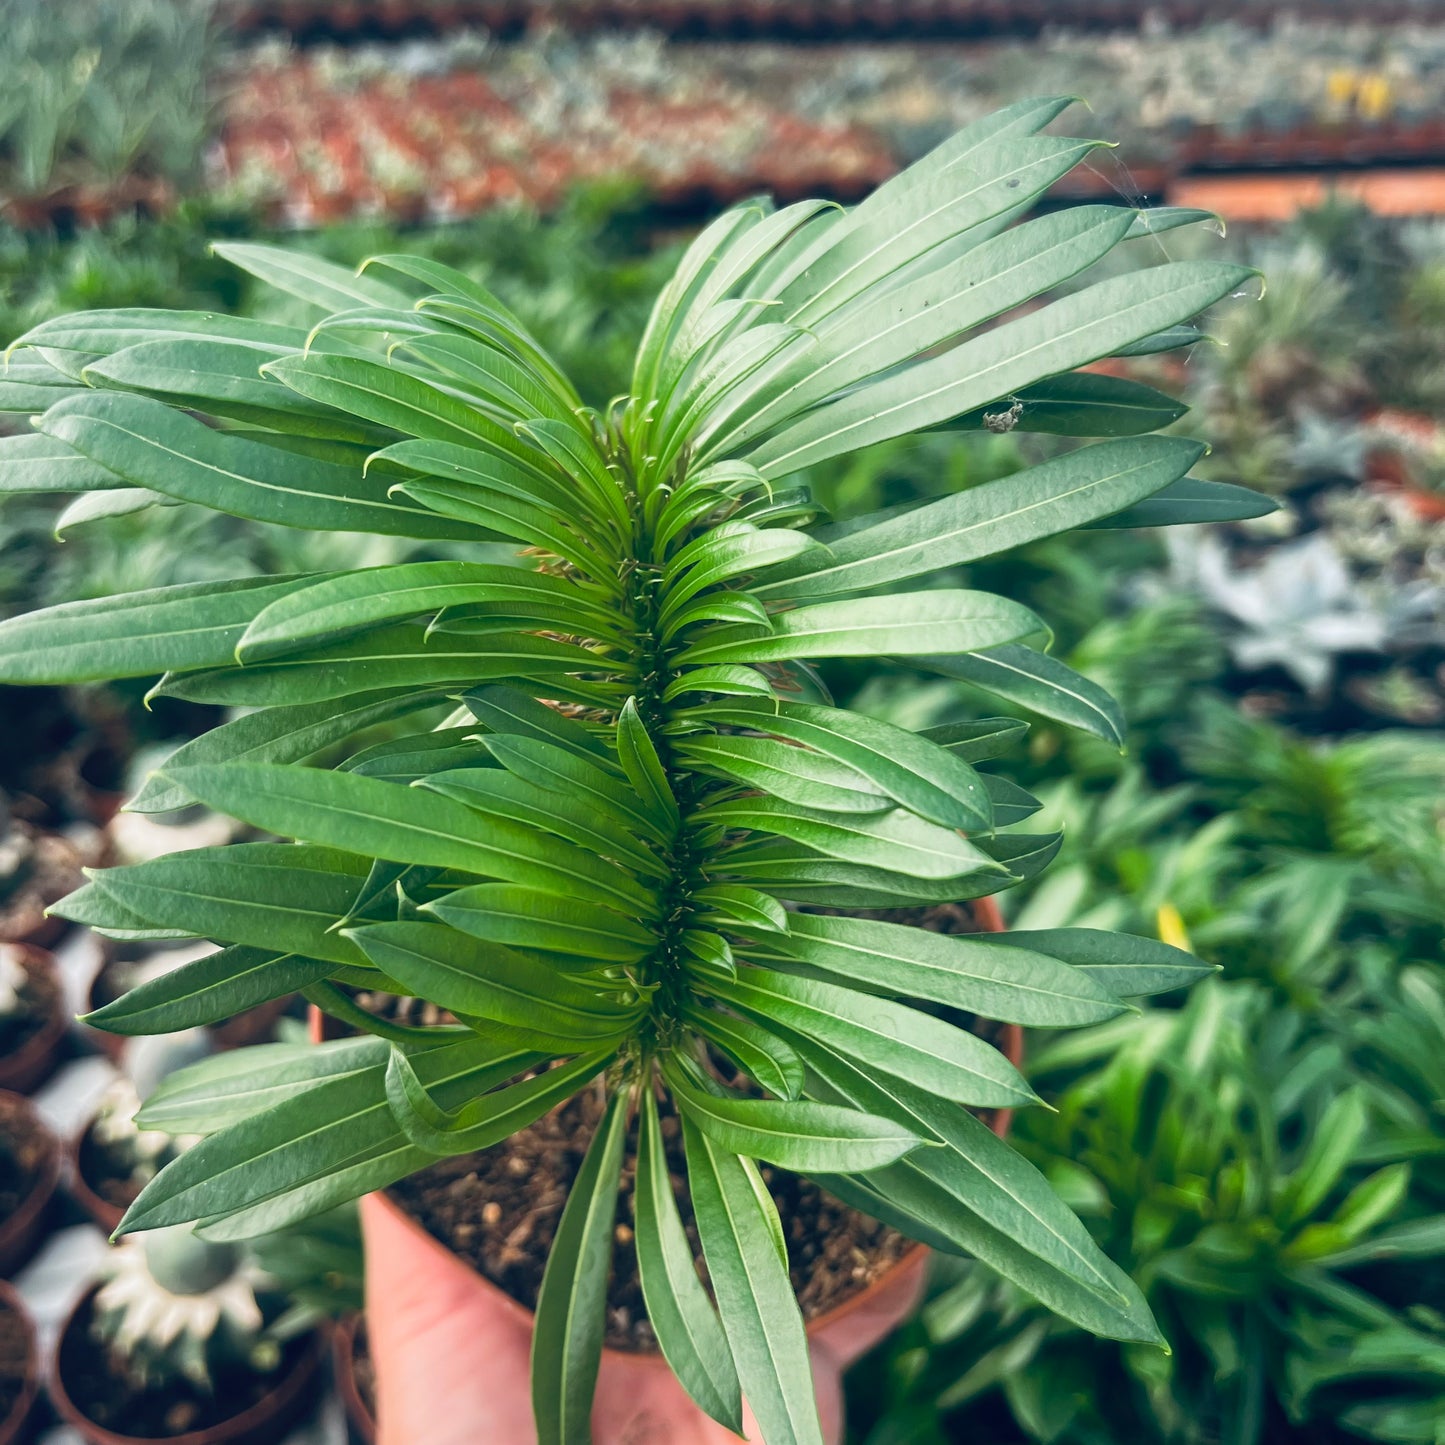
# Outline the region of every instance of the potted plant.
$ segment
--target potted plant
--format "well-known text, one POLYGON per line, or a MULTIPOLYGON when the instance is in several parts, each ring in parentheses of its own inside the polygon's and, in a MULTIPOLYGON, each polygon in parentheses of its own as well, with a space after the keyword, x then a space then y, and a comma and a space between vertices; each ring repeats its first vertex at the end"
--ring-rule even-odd
POLYGON ((1126 241, 1205 216, 1093 206, 1018 219, 1098 143, 1041 133, 1068 102, 1036 99, 976 122, 849 212, 823 202, 729 210, 691 245, 651 314, 628 396, 593 410, 513 314, 467 276, 408 254, 374 258, 358 275, 282 249, 227 243, 217 251, 318 308, 311 331, 202 313, 98 312, 39 325, 17 343, 90 390, 58 401, 0 460, 60 487, 137 488, 287 525, 518 546, 515 565, 466 559, 194 585, 54 608, 0 624, 0 681, 34 682, 161 674, 161 693, 253 709, 178 750, 163 774, 184 795, 293 842, 247 842, 99 872, 60 911, 108 932, 215 939, 225 948, 126 995, 154 1031, 194 1026, 294 990, 365 1036, 213 1059, 167 1081, 151 1101, 175 1129, 206 1135, 146 1186, 121 1225, 126 1233, 199 1221, 208 1240, 238 1240, 389 1185, 433 1161, 496 1145, 575 1098, 597 1121, 570 1178, 537 1299, 532 1388, 541 1440, 584 1440, 603 1347, 619 1180, 634 1179, 633 1289, 664 1357, 701 1408, 737 1429, 744 1394, 769 1445, 821 1440, 803 1326, 762 1161, 785 1199, 798 1181, 937 1248, 975 1255, 1083 1328, 1130 1341, 1160 1341, 1142 1296, 1034 1171, 968 1111, 1031 1104, 1036 1096, 1004 1054, 964 1026, 972 1016, 1050 1028, 1118 1016, 1128 998, 1191 981, 1201 966, 1161 943, 1076 930, 952 938, 900 922, 916 909, 989 895, 1043 869, 1058 839, 1015 830, 1036 804, 974 767, 1018 734, 1016 723, 984 721, 917 734, 834 705, 813 660, 886 656, 956 676, 1022 707, 1121 741, 1121 718, 1108 696, 1040 649, 1048 627, 1018 602, 955 585, 968 562, 1082 525, 1136 526, 1258 515, 1268 501, 1187 476, 1203 443, 1149 434, 1183 409, 1146 386, 1075 369, 1111 355, 1182 345, 1196 315, 1247 282, 1249 270, 1206 259, 1114 275, 1026 309, 1126 241), (919 507, 827 526, 805 485, 808 471, 868 445, 944 425, 1104 437, 1025 471, 919 507), (447 1017, 419 1026, 362 1009, 355 992, 425 998, 447 1017), (347 748, 347 739, 379 719, 411 719, 388 743, 347 748), (669 1184, 686 1175, 687 1217, 669 1184))
POLYGON ((0 1280, 0 1445, 24 1445, 31 1437, 32 1414, 40 1383, 39 1355, 34 1327, 22 1298, 13 1286, 0 1280))
POLYGON ((0 1277, 9 1277, 27 1263, 45 1234, 60 1173, 60 1145, 28 1100, 18 1094, 0 1093, 0 1277))
POLYGON ((294 1334, 277 1326, 287 1316, 286 1299, 272 1286, 248 1249, 199 1239, 188 1225, 121 1242, 109 1257, 105 1280, 84 1294, 61 1331, 49 1383, 52 1401, 63 1420, 93 1445, 117 1445, 134 1440, 160 1440, 197 1445, 270 1445, 311 1403, 321 1348, 314 1332, 294 1334))
POLYGON ((70 1023, 59 972, 50 953, 26 944, 0 942, 0 1088, 16 1092, 29 1092, 45 1081, 55 1068, 70 1023))

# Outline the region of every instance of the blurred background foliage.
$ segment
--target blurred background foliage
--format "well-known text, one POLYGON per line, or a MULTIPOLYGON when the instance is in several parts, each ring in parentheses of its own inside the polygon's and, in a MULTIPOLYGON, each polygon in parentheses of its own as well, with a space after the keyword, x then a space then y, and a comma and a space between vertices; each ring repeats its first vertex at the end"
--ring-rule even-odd
MULTIPOLYGON (((1175 536, 1096 530, 1029 547, 964 578, 1017 597, 1059 622, 1056 653, 1119 696, 1129 720, 1128 751, 1038 722, 1002 769, 1046 800, 1045 823, 1066 828, 1064 852, 1043 879, 1004 898, 1011 925, 1112 927, 1167 938, 1220 967, 1209 984, 1099 1028, 1029 1042, 1030 1077, 1058 1112, 1026 1111, 1015 1137, 1149 1293, 1174 1349, 1168 1356, 1082 1337, 974 1264, 942 1261, 922 1316, 857 1370, 850 1387, 850 1438, 858 1445, 1043 1442, 1065 1445, 1313 1445, 1355 1439, 1428 1445, 1445 1443, 1445 638, 1445 222, 1384 218, 1335 198, 1285 224, 1166 236, 1171 256, 1210 246, 1267 272, 1264 299, 1228 305, 1187 354, 1129 362, 1128 372, 1191 403, 1178 429, 1214 443, 1201 473, 1270 490, 1285 504, 1274 518, 1175 536)), ((51 199, 43 218, 13 203, 0 227, 0 327, 8 338, 59 312, 101 305, 278 313, 207 249, 212 239, 271 235, 283 217, 201 177, 235 55, 206 3, 0 0, 8 79, 0 90, 0 190, 51 199), (85 189, 105 183, 107 204, 88 211, 85 189)), ((638 179, 593 180, 545 209, 516 203, 445 223, 352 217, 291 238, 341 262, 405 247, 483 278, 538 332, 594 404, 620 392, 648 306, 692 222, 638 179)), ((54 547, 55 503, 0 496, 0 613, 172 582, 432 555, 423 544, 298 533, 167 506, 77 525, 54 547)), ((142 687, 0 694, 7 735, 0 785, 15 811, 40 827, 71 822, 85 793, 119 789, 139 752, 179 741, 215 721, 215 710, 141 701, 142 687)), ((916 443, 879 448, 806 479, 838 518, 968 488, 1017 468, 1048 439, 943 431, 916 443)), ((823 671, 835 695, 915 729, 1000 708, 948 678, 836 663, 823 671)), ((1432 95, 1361 30, 1357 70, 1395 77, 1387 94, 1319 74, 1320 104, 1377 124, 1409 96, 1411 125, 1434 114, 1432 95)), ((436 59, 343 53, 331 76, 356 90, 387 68, 435 73, 436 59)), ((1130 38, 1097 49, 1114 68, 1148 48, 1130 38)), ((1150 135, 1169 131, 1169 113, 1159 83, 1150 135)), ((1286 128, 1300 117, 1264 110, 1248 123, 1286 128)), ((1164 241, 1136 242, 1139 264, 1159 258, 1164 241)), ((1054 67, 1069 48, 1055 37, 1040 51, 1054 67)))

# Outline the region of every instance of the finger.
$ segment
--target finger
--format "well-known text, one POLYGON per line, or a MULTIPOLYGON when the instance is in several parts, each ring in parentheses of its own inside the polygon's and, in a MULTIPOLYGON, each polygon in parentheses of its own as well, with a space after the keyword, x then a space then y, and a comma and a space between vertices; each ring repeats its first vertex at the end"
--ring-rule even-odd
POLYGON ((361 1215, 366 1252, 367 1331, 377 1382, 378 1445, 476 1445, 480 1441, 506 1442, 510 1445, 536 1445, 528 1385, 530 1330, 524 1316, 443 1247, 373 1196, 361 1201, 361 1215))

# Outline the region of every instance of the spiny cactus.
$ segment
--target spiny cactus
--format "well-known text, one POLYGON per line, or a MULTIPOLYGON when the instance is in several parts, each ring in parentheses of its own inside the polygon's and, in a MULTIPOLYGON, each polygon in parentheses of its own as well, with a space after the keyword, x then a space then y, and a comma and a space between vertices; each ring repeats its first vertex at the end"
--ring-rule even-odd
POLYGON ((277 1369, 282 1357, 281 1344, 270 1331, 257 1292, 265 1280, 249 1253, 236 1246, 201 1240, 188 1224, 153 1232, 142 1241, 124 1240, 111 1255, 108 1278, 95 1297, 93 1326, 96 1337, 110 1349, 137 1388, 164 1388, 182 1379, 209 1391, 218 1373, 239 1366, 262 1372, 277 1369))

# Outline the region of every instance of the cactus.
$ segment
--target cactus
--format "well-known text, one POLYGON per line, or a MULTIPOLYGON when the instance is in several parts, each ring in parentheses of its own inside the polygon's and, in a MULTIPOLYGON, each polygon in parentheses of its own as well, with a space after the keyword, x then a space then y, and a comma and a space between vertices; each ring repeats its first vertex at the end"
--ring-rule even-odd
POLYGON ((235 1245, 215 1243, 199 1238, 189 1224, 156 1231, 143 1240, 123 1240, 109 1258, 108 1277, 95 1297, 93 1330, 97 1339, 122 1363, 129 1379, 138 1389, 164 1389, 182 1380, 210 1392, 217 1376, 238 1367, 264 1373, 277 1369, 282 1359, 282 1344, 270 1330, 258 1292, 264 1291, 265 1278, 249 1253, 235 1245))

